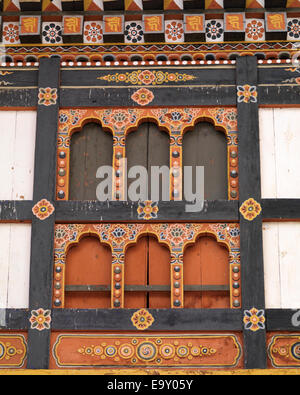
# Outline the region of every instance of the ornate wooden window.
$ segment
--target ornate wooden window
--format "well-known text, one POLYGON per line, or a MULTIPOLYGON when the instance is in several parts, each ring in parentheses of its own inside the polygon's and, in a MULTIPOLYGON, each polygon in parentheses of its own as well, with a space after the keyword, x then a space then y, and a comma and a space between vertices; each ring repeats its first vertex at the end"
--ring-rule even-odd
MULTIPOLYGON (((103 131, 109 131, 113 137, 113 147, 112 162, 115 173, 113 180, 113 199, 123 200, 125 193, 124 188, 126 184, 123 178, 124 174, 120 176, 120 161, 129 153, 129 164, 138 162, 138 151, 134 150, 134 159, 131 159, 131 144, 135 144, 133 139, 142 139, 143 134, 142 130, 149 126, 142 126, 137 130, 143 122, 153 122, 157 124, 160 130, 166 131, 169 135, 168 162, 167 158, 166 137, 164 133, 158 133, 158 129, 151 126, 151 133, 155 138, 149 140, 149 152, 153 159, 152 163, 156 163, 155 155, 151 153, 153 147, 151 141, 165 140, 165 142, 159 145, 159 152, 155 143, 157 159, 164 164, 168 163, 171 168, 179 171, 174 178, 174 173, 170 173, 170 194, 171 200, 182 200, 182 182, 180 168, 189 162, 186 155, 183 159, 183 148, 182 143, 183 137, 187 145, 193 145, 190 136, 197 134, 197 130, 202 127, 196 124, 202 121, 208 121, 214 126, 216 130, 225 133, 227 142, 227 164, 225 164, 225 147, 220 143, 219 153, 215 158, 223 157, 223 164, 222 181, 220 191, 210 190, 208 197, 217 198, 221 195, 230 200, 238 200, 238 160, 237 137, 237 123, 236 108, 179 108, 131 108, 60 110, 58 137, 57 200, 69 200, 70 154, 70 138, 75 131, 81 130, 84 124, 95 120, 102 125, 103 131), (225 195, 226 177, 228 191, 225 195), (227 178, 224 169, 227 169, 227 178), (195 134, 191 131, 195 129, 195 134)), ((212 127, 212 136, 218 136, 212 127)), ((209 140, 215 139, 209 136, 209 140)), ((216 142, 210 143, 215 146, 216 142)), ((145 164, 141 158, 141 163, 145 164)))
MULTIPOLYGON (((239 226, 235 224, 158 224, 137 223, 129 224, 102 224, 82 224, 56 225, 55 236, 55 247, 54 288, 53 303, 54 307, 67 307, 66 295, 67 291, 95 291, 94 285, 101 286, 97 291, 110 291, 112 308, 135 307, 147 307, 156 308, 169 307, 173 308, 194 307, 228 307, 239 308, 241 299, 240 288, 239 226), (96 235, 100 242, 109 246, 112 253, 112 260, 106 249, 103 257, 99 246, 97 250, 101 257, 96 259, 92 256, 87 259, 87 254, 82 252, 85 244, 92 243, 81 238, 86 235, 96 235), (213 294, 202 295, 196 303, 192 302, 194 295, 188 292, 202 292, 204 291, 218 292, 217 296, 213 294), (85 284, 85 288, 75 287, 78 283, 78 267, 82 272, 82 262, 84 258, 86 274, 79 280, 80 284, 85 284), (101 281, 101 274, 104 266, 99 267, 100 262, 105 262, 105 273, 102 277, 106 281, 104 289, 101 281), (75 274, 66 275, 71 265, 75 266, 75 274), (108 270, 109 266, 111 271, 111 287, 108 286, 108 270), (132 292, 138 292, 139 296, 134 300, 132 292), (212 250, 217 259, 212 260, 212 250), (73 249, 68 250, 75 244, 79 245, 73 249), (99 277, 92 275, 99 271, 99 277), (206 238, 211 234, 215 239, 206 238), (68 257, 68 251, 74 256, 68 257), (185 296, 188 300, 185 307, 185 296), (225 250, 220 245, 226 246, 225 250), (187 270, 187 278, 184 277, 187 270), (85 283, 91 280, 91 284, 85 283)), ((91 248, 88 254, 95 254, 91 248)))

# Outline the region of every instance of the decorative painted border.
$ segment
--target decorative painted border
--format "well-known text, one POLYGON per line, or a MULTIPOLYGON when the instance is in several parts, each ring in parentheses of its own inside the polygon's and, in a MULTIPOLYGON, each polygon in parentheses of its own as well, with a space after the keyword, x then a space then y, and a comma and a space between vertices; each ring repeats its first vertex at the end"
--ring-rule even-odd
POLYGON ((124 366, 186 366, 209 367, 235 367, 239 365, 242 353, 241 340, 237 335, 230 334, 210 335, 201 334, 193 335, 187 334, 183 335, 173 334, 147 334, 147 336, 136 334, 132 335, 128 334, 117 335, 99 334, 70 334, 66 333, 53 336, 52 356, 57 367, 89 367, 115 365, 124 366), (69 349, 69 353, 65 353, 65 349, 69 349))
MULTIPOLYGON (((113 134, 113 165, 115 172, 121 168, 121 159, 126 157, 126 136, 131 132, 137 129, 142 122, 153 121, 161 128, 170 134, 170 169, 182 169, 182 138, 184 133, 193 128, 196 123, 202 121, 207 121, 212 123, 216 129, 226 133, 228 148, 228 200, 238 200, 238 152, 237 111, 235 107, 223 108, 189 108, 176 107, 172 108, 125 108, 103 109, 75 109, 59 110, 57 166, 57 200, 68 200, 69 189, 70 157, 70 140, 73 133, 80 131, 87 122, 96 122, 102 125, 103 129, 113 134)), ((170 200, 182 200, 182 181, 181 174, 179 170, 174 178, 172 171, 170 175, 170 200)), ((125 183, 123 178, 114 176, 113 183, 113 195, 112 200, 122 200, 125 193, 124 188, 125 183)))
POLYGON ((268 347, 268 356, 273 367, 276 368, 300 368, 300 333, 296 334, 277 334, 272 336, 269 342, 268 347))
POLYGON ((126 249, 137 242, 140 235, 153 235, 157 237, 158 241, 168 247, 171 257, 170 265, 171 277, 171 308, 184 308, 184 298, 183 279, 184 275, 183 256, 185 248, 189 245, 195 243, 199 236, 209 234, 214 236, 217 242, 223 244, 229 251, 230 285, 230 294, 231 308, 240 308, 241 304, 240 259, 240 249, 239 224, 184 224, 180 223, 160 224, 145 223, 121 224, 112 224, 102 223, 100 224, 56 224, 55 228, 54 251, 54 282, 53 307, 64 308, 65 270, 66 257, 70 247, 79 242, 81 238, 87 235, 96 235, 101 242, 109 246, 112 252, 111 308, 124 308, 124 265, 126 249))

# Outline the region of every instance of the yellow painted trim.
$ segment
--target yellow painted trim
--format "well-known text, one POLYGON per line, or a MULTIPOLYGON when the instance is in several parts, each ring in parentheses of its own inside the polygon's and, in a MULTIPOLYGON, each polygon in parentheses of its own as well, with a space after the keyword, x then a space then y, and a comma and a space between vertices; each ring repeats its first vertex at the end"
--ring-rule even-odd
POLYGON ((59 370, 55 369, 44 370, 16 369, 0 369, 0 376, 3 375, 173 375, 171 376, 180 375, 256 375, 300 375, 300 369, 270 369, 260 370, 256 369, 250 370, 219 370, 187 369, 183 370, 173 369, 156 369, 158 368, 151 369, 147 368, 143 369, 135 369, 125 368, 123 369, 63 369, 59 370))

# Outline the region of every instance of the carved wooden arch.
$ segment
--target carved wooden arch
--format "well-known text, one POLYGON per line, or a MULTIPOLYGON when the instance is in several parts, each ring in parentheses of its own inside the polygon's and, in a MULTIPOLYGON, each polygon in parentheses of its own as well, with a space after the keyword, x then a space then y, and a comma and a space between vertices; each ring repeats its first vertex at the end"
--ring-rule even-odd
MULTIPOLYGON (((182 155, 182 138, 184 133, 192 128, 195 124, 204 120, 212 123, 216 129, 225 132, 227 137, 228 157, 228 199, 233 200, 238 199, 238 158, 237 135, 237 112, 235 107, 225 108, 185 107, 153 108, 146 108, 122 108, 100 109, 76 109, 60 110, 59 116, 58 135, 57 188, 57 199, 68 200, 69 180, 70 138, 73 133, 79 130, 88 122, 95 122, 102 125, 103 130, 112 132, 113 138, 113 167, 116 173, 122 165, 121 159, 126 157, 125 146, 126 135, 136 129, 143 122, 153 121, 163 130, 168 132, 170 137, 170 169, 179 169, 176 181, 170 171, 170 200, 182 200, 181 181, 182 155)), ((124 193, 124 180, 113 177, 113 200, 122 200, 124 193)))
POLYGON ((201 235, 210 234, 214 236, 217 242, 226 246, 229 252, 230 282, 230 293, 231 307, 240 307, 240 269, 239 228, 238 224, 180 223, 134 223, 128 224, 103 223, 99 224, 56 224, 55 229, 54 252, 55 259, 54 266, 54 292, 53 307, 64 307, 65 267, 66 255, 70 246, 80 242, 82 237, 89 235, 96 235, 101 243, 108 245, 111 249, 112 253, 111 308, 124 307, 124 264, 126 249, 130 246, 137 243, 139 238, 144 235, 153 235, 157 238, 159 243, 166 245, 170 252, 171 304, 172 308, 184 308, 183 287, 183 277, 184 273, 183 258, 184 251, 187 246, 193 244, 201 235), (114 292, 116 283, 121 284, 121 289, 117 294, 114 292), (58 288, 61 292, 56 292, 58 288))

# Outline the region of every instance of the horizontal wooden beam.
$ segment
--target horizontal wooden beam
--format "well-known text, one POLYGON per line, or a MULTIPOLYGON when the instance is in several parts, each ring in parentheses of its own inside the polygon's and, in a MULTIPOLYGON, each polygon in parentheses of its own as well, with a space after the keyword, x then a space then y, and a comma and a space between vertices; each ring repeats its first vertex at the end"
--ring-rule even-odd
POLYGON ((300 220, 300 199, 262 199, 262 212, 263 220, 300 220))
MULTIPOLYGON (((150 329, 153 330, 182 330, 186 331, 203 330, 242 331, 242 311, 234 309, 148 309, 154 318, 154 322, 150 329)), ((138 310, 130 309, 86 309, 82 310, 70 309, 54 309, 52 312, 52 330, 116 330, 116 328, 122 328, 122 330, 131 330, 135 329, 131 320, 132 315, 138 310)))
MULTIPOLYGON (((56 222, 87 222, 91 221, 95 222, 108 221, 116 221, 120 222, 125 221, 138 221, 138 216, 137 211, 138 203, 134 202, 110 202, 88 201, 84 202, 74 201, 56 201, 56 222)), ((203 210, 200 212, 186 212, 186 203, 182 201, 158 202, 158 209, 159 207, 157 221, 205 221, 234 222, 239 220, 238 207, 238 201, 226 201, 220 200, 218 201, 205 201, 203 210)))

